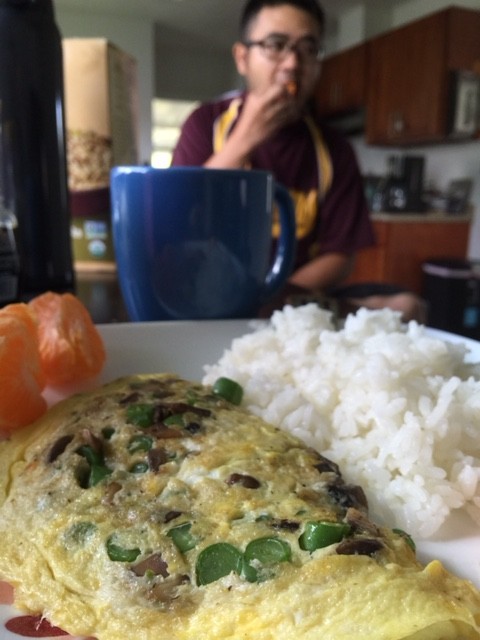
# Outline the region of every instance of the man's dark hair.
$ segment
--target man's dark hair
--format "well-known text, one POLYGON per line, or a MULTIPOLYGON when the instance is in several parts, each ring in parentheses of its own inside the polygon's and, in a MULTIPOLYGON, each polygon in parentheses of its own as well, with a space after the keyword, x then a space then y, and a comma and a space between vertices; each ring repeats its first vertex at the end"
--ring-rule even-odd
POLYGON ((261 10, 265 7, 273 7, 281 5, 290 5, 294 7, 307 12, 316 20, 320 28, 320 33, 323 33, 325 24, 325 15, 323 9, 316 0, 247 0, 242 13, 240 21, 240 35, 242 40, 246 40, 248 36, 248 32, 251 24, 261 10))

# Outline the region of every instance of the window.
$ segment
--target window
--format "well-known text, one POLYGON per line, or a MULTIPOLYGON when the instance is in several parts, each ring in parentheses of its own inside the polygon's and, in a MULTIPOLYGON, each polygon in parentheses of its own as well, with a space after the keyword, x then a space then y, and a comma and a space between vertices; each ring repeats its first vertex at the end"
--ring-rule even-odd
POLYGON ((152 166, 159 168, 164 168, 170 166, 173 150, 179 137, 181 125, 189 114, 198 103, 191 101, 168 100, 162 99, 154 99, 152 102, 152 153, 151 162, 152 166))

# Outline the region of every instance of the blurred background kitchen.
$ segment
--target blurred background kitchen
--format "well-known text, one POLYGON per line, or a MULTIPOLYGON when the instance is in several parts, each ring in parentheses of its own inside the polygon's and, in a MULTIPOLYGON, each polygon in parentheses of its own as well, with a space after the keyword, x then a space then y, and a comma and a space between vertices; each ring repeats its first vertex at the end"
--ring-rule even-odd
MULTIPOLYGON (((316 102, 322 114, 349 134, 357 153, 378 237, 378 247, 360 254, 354 279, 396 282, 431 297, 432 325, 480 338, 480 277, 477 273, 480 251, 480 0, 445 1, 435 0, 321 0, 327 14, 326 55, 316 102)), ((86 107, 80 108, 80 123, 67 121, 67 129, 77 132, 77 149, 90 143, 99 145, 89 161, 104 157, 106 163, 129 160, 166 167, 181 123, 194 105, 240 85, 229 51, 237 35, 238 18, 243 2, 237 0, 54 0, 56 21, 65 42, 66 104, 67 114, 87 96, 88 80, 83 81, 85 49, 73 50, 99 39, 92 64, 98 74, 102 63, 117 71, 117 85, 108 80, 105 87, 94 90, 89 99, 107 100, 107 112, 123 106, 97 140, 78 140, 86 107), (101 156, 101 140, 112 135, 110 155, 101 156)), ((114 259, 108 247, 105 202, 85 201, 81 175, 80 182, 69 186, 79 193, 72 234, 80 295, 88 296, 97 322, 124 319, 122 306, 112 310, 91 284, 114 277, 114 259)), ((94 101, 91 111, 99 113, 94 101)))

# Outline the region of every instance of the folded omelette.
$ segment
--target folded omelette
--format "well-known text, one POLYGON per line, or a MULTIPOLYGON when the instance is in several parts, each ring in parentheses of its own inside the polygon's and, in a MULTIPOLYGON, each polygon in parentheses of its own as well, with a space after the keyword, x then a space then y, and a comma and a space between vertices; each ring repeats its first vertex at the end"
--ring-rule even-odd
POLYGON ((266 423, 223 398, 220 390, 186 382, 170 374, 125 377, 96 391, 61 402, 35 424, 0 444, 0 576, 15 586, 15 605, 21 610, 45 616, 50 622, 75 635, 94 636, 100 640, 224 640, 461 639, 480 638, 480 595, 473 585, 448 573, 437 560, 424 567, 416 561, 413 541, 403 532, 379 527, 368 518, 366 499, 360 487, 345 483, 337 466, 295 438, 266 423))

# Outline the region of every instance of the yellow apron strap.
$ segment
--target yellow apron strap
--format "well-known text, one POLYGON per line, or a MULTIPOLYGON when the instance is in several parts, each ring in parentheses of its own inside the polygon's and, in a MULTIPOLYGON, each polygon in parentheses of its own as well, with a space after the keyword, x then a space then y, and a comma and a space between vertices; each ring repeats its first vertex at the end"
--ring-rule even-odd
POLYGON ((315 125, 310 116, 306 116, 304 119, 312 136, 317 156, 317 160, 319 175, 319 198, 322 200, 330 188, 333 180, 333 169, 330 154, 319 129, 315 125))
POLYGON ((237 118, 240 107, 242 103, 242 98, 235 98, 230 104, 227 110, 218 117, 214 123, 213 132, 213 147, 214 153, 218 152, 222 149, 231 129, 237 118))
MULTIPOLYGON (((319 196, 320 200, 324 198, 332 183, 333 177, 333 170, 329 152, 320 131, 315 125, 310 116, 306 116, 304 120, 308 127, 313 140, 317 157, 317 161, 319 177, 319 196)), ((213 132, 213 148, 215 154, 222 149, 234 123, 237 119, 240 107, 242 103, 242 98, 233 99, 226 111, 219 116, 214 123, 213 132)))

